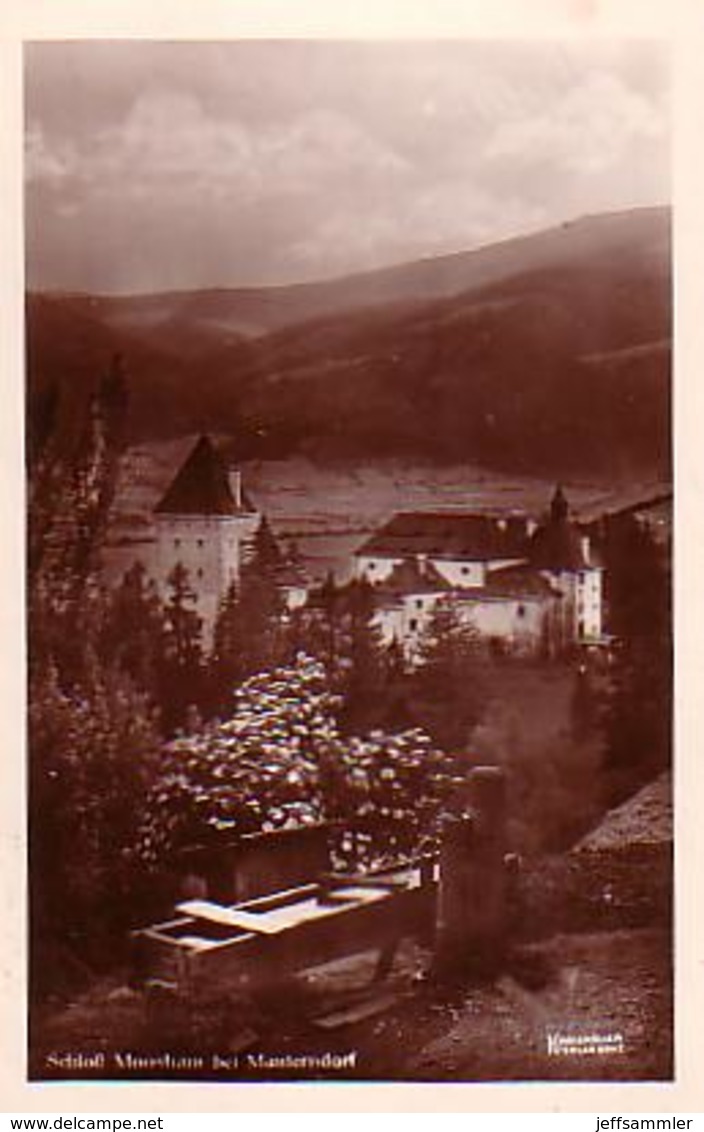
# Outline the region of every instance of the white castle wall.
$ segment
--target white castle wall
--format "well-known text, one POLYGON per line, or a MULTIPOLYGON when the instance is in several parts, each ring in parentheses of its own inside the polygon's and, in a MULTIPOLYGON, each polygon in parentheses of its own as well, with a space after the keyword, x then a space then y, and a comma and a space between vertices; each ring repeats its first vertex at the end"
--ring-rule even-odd
POLYGON ((168 593, 168 579, 178 562, 188 571, 189 582, 197 597, 197 610, 203 621, 203 636, 205 643, 209 644, 220 603, 232 582, 238 580, 244 555, 258 523, 258 515, 236 516, 188 516, 158 515, 156 522, 157 546, 156 550, 157 582, 163 597, 168 593))

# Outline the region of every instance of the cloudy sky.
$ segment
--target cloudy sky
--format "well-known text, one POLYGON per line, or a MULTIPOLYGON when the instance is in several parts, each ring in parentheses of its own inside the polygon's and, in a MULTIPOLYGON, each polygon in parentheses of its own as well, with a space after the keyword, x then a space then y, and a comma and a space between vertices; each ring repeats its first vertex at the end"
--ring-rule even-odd
POLYGON ((322 278, 445 252, 463 250, 588 213, 668 202, 669 194, 668 65, 664 50, 649 42, 505 43, 471 41, 372 43, 283 41, 191 44, 95 41, 33 44, 25 48, 27 284, 32 288, 119 292, 226 285, 260 285, 322 278))

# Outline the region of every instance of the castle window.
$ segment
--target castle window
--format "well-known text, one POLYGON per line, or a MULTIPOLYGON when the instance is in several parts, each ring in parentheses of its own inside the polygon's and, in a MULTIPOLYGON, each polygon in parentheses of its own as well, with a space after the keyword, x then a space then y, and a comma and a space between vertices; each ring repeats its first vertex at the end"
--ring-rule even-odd
POLYGON ((197 571, 197 577, 202 580, 203 574, 203 570, 204 569, 200 568, 197 571))
POLYGON ((525 605, 521 604, 517 608, 517 617, 521 618, 525 617, 526 613, 525 605))
POLYGON ((409 630, 414 633, 418 627, 418 623, 417 619, 411 619, 409 622, 409 630))
POLYGON ((423 609, 423 600, 421 599, 417 599, 416 603, 416 607, 419 609, 423 609))
POLYGON ((175 538, 174 541, 174 546, 176 549, 180 548, 181 542, 180 538, 175 538))
POLYGON ((198 548, 202 548, 204 544, 204 540, 200 537, 197 541, 198 548))

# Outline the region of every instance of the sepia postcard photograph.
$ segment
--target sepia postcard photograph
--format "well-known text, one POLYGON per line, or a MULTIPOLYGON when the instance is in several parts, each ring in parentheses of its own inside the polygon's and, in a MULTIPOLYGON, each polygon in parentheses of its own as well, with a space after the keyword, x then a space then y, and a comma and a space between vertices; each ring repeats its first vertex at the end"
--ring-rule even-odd
POLYGON ((615 36, 598 38, 41 39, 23 44, 24 163, 28 941, 27 1071, 30 1082, 670 1083, 674 1078, 672 543, 673 539, 671 141, 672 60, 666 39, 615 36))

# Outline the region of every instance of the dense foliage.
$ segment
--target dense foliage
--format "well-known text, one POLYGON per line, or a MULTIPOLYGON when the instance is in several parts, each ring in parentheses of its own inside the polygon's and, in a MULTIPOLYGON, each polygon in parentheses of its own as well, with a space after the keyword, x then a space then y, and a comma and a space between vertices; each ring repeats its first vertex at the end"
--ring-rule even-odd
MULTIPOLYGON (((374 621, 374 594, 364 581, 338 587, 331 578, 298 611, 285 607, 280 582, 283 564, 265 525, 258 533, 251 558, 221 605, 211 652, 205 650, 191 582, 182 566, 175 567, 163 599, 139 566, 110 594, 100 586, 99 556, 117 476, 123 399, 119 370, 113 370, 88 405, 70 446, 51 438, 57 408, 49 403, 30 446, 29 619, 29 748, 31 888, 34 986, 53 984, 59 951, 91 961, 110 961, 112 945, 149 911, 140 898, 178 849, 211 839, 330 821, 336 831, 338 862, 363 868, 415 853, 452 799, 455 778, 470 766, 472 745, 509 770, 526 845, 561 847, 576 832, 570 802, 582 799, 581 822, 596 813, 597 733, 604 734, 604 766, 610 797, 618 798, 667 764, 669 758, 670 632, 669 586, 662 556, 645 532, 627 520, 608 528, 604 538, 611 626, 621 642, 618 658, 598 688, 578 677, 571 700, 572 733, 556 735, 552 747, 503 719, 477 732, 486 710, 485 659, 475 638, 447 603, 439 603, 421 651, 423 664, 409 667, 399 645, 383 648, 374 621)), ((507 700, 505 676, 497 699, 507 700)))
POLYGON ((30 783, 31 787, 30 860, 37 984, 45 980, 48 951, 69 947, 96 963, 110 959, 125 929, 140 916, 139 864, 136 853, 158 741, 145 699, 120 671, 102 672, 97 666, 92 676, 87 671, 84 684, 62 689, 56 670, 50 669, 32 688, 29 723, 31 743, 30 783))
POLYGON ((609 802, 619 802, 660 771, 670 766, 672 749, 672 680, 673 672, 671 606, 671 582, 665 548, 658 545, 647 528, 630 515, 615 517, 606 524, 604 545, 610 626, 617 635, 617 647, 610 677, 610 690, 603 713, 606 743, 605 771, 609 802))
POLYGON ((174 739, 162 752, 141 845, 143 858, 155 865, 179 847, 205 842, 226 832, 233 835, 305 825, 325 819, 334 822, 338 831, 338 854, 347 862, 362 866, 415 851, 451 784, 453 761, 434 750, 427 736, 418 729, 391 735, 377 730, 366 737, 343 737, 335 717, 341 698, 332 692, 322 663, 300 654, 294 664, 250 678, 236 692, 233 716, 174 739))

